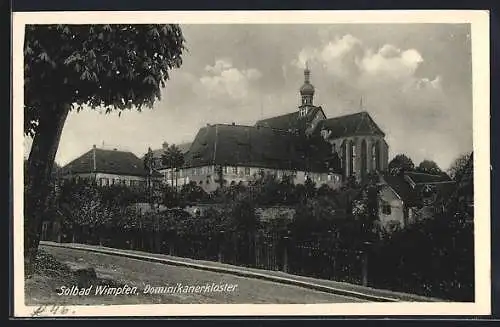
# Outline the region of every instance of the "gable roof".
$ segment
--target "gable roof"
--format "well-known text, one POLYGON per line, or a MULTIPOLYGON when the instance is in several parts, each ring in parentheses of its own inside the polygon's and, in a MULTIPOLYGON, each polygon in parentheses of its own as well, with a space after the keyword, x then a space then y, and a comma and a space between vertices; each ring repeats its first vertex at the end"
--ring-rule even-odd
POLYGON ((409 179, 411 183, 418 184, 437 183, 446 182, 451 182, 451 178, 446 174, 441 174, 439 175, 426 173, 416 172, 405 172, 405 175, 407 179, 409 179))
POLYGON ((410 207, 416 206, 418 201, 417 193, 411 188, 410 184, 406 181, 400 176, 393 176, 389 174, 385 174, 383 178, 388 186, 392 188, 393 190, 406 205, 410 207))
POLYGON ((322 111, 322 107, 313 107, 308 110, 307 116, 301 117, 299 115, 299 111, 295 111, 291 113, 283 115, 273 117, 257 121, 255 126, 266 127, 287 131, 292 130, 301 129, 307 126, 307 124, 311 122, 318 112, 322 111))
POLYGON ((386 136, 366 111, 356 113, 327 119, 320 122, 318 126, 319 130, 324 129, 331 131, 330 138, 336 138, 359 135, 372 135, 374 134, 384 136, 386 136))
POLYGON ((325 149, 329 149, 328 144, 321 139, 324 144, 309 147, 305 145, 311 142, 319 142, 320 140, 309 141, 304 137, 285 131, 268 127, 233 125, 218 124, 204 127, 200 129, 193 142, 190 149, 185 158, 185 167, 193 167, 211 165, 246 166, 276 169, 318 172, 329 172, 325 162, 325 149), (305 148, 309 148, 310 153, 306 156, 305 148))
POLYGON ((437 200, 446 201, 454 192, 457 186, 455 182, 449 179, 445 181, 443 179, 440 175, 423 174, 426 175, 431 175, 426 177, 425 182, 413 184, 409 182, 408 175, 417 174, 412 172, 405 172, 403 176, 393 176, 389 174, 385 174, 383 178, 388 186, 390 186, 407 206, 411 207, 420 205, 422 200, 420 195, 423 189, 427 185, 432 185, 435 189, 437 193, 437 200))
POLYGON ((62 168, 64 174, 92 173, 94 172, 120 175, 135 176, 147 176, 143 161, 131 152, 95 148, 88 151, 79 157, 69 163, 62 168), (95 171, 94 168, 94 151, 95 153, 95 171))

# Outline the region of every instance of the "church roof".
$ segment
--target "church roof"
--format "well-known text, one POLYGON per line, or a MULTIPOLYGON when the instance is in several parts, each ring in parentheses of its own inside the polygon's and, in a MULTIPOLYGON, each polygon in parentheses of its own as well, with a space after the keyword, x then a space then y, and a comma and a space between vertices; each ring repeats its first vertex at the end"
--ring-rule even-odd
POLYGON ((103 173, 119 175, 136 176, 147 176, 143 161, 131 152, 95 148, 88 151, 79 157, 69 163, 62 168, 62 174, 97 173, 103 173), (94 156, 93 151, 95 151, 95 171, 94 168, 94 156))
POLYGON ((338 138, 359 135, 371 135, 375 134, 385 136, 383 132, 366 111, 356 113, 327 119, 320 122, 318 126, 319 130, 324 129, 331 131, 330 138, 338 138))
POLYGON ((217 124, 218 125, 209 125, 200 129, 189 151, 186 155, 185 162, 186 167, 193 167, 209 165, 245 166, 276 169, 318 172, 329 172, 324 160, 329 149, 326 142, 321 139, 322 144, 315 147, 305 146, 306 138, 281 130, 267 127, 217 124), (306 147, 310 152, 306 152, 306 147))
POLYGON ((305 117, 300 117, 298 110, 291 113, 273 117, 257 121, 255 126, 269 127, 274 129, 278 129, 286 131, 290 130, 299 129, 302 124, 306 124, 312 120, 315 116, 323 108, 319 107, 312 107, 308 112, 305 117))

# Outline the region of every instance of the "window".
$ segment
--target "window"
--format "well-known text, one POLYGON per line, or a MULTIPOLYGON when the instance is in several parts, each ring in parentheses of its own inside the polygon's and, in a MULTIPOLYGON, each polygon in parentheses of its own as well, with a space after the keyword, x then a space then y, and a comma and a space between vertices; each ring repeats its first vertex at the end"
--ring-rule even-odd
POLYGON ((379 160, 380 154, 380 148, 379 141, 376 141, 372 146, 372 168, 378 170, 380 170, 380 158, 379 160))
POLYGON ((392 211, 391 208, 390 204, 386 202, 382 204, 382 213, 385 215, 390 215, 392 211))
POLYGON ((223 172, 224 174, 228 174, 228 167, 226 166, 223 167, 223 172))
POLYGON ((238 167, 234 166, 233 168, 232 166, 232 172, 233 174, 237 174, 238 170, 238 167))

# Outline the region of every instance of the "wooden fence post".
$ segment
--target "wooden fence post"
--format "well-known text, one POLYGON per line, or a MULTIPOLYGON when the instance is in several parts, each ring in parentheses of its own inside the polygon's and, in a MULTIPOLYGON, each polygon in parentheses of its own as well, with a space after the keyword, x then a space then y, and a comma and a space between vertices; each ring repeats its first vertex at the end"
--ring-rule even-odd
POLYGON ((290 238, 288 235, 283 237, 284 244, 283 255, 283 272, 288 273, 289 269, 289 262, 288 264, 289 258, 288 259, 289 252, 288 254, 289 242, 290 238))
POLYGON ((224 236, 224 232, 222 229, 220 232, 219 230, 218 245, 218 262, 223 262, 223 250, 224 236))
POLYGON ((362 252, 362 285, 364 286, 368 286, 368 268, 369 252, 369 248, 371 244, 371 242, 364 242, 363 244, 364 246, 362 252))

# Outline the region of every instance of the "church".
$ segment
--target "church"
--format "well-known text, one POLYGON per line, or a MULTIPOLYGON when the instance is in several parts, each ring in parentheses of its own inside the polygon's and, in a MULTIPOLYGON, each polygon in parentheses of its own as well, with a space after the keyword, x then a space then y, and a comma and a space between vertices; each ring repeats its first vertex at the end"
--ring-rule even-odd
POLYGON ((164 174, 166 183, 176 180, 175 185, 179 186, 194 182, 208 192, 214 191, 219 186, 248 181, 263 174, 270 173, 274 174, 279 178, 285 175, 291 176, 296 184, 304 183, 309 178, 318 186, 325 185, 338 189, 350 176, 361 182, 369 172, 386 170, 388 163, 388 145, 385 139, 385 135, 366 111, 327 119, 321 106, 314 105, 315 89, 310 80, 310 71, 307 67, 304 71, 304 81, 299 90, 301 102, 298 108, 287 114, 259 120, 252 127, 234 124, 210 124, 200 129, 185 154, 185 165, 177 171, 173 179, 169 168, 160 169, 164 174))

